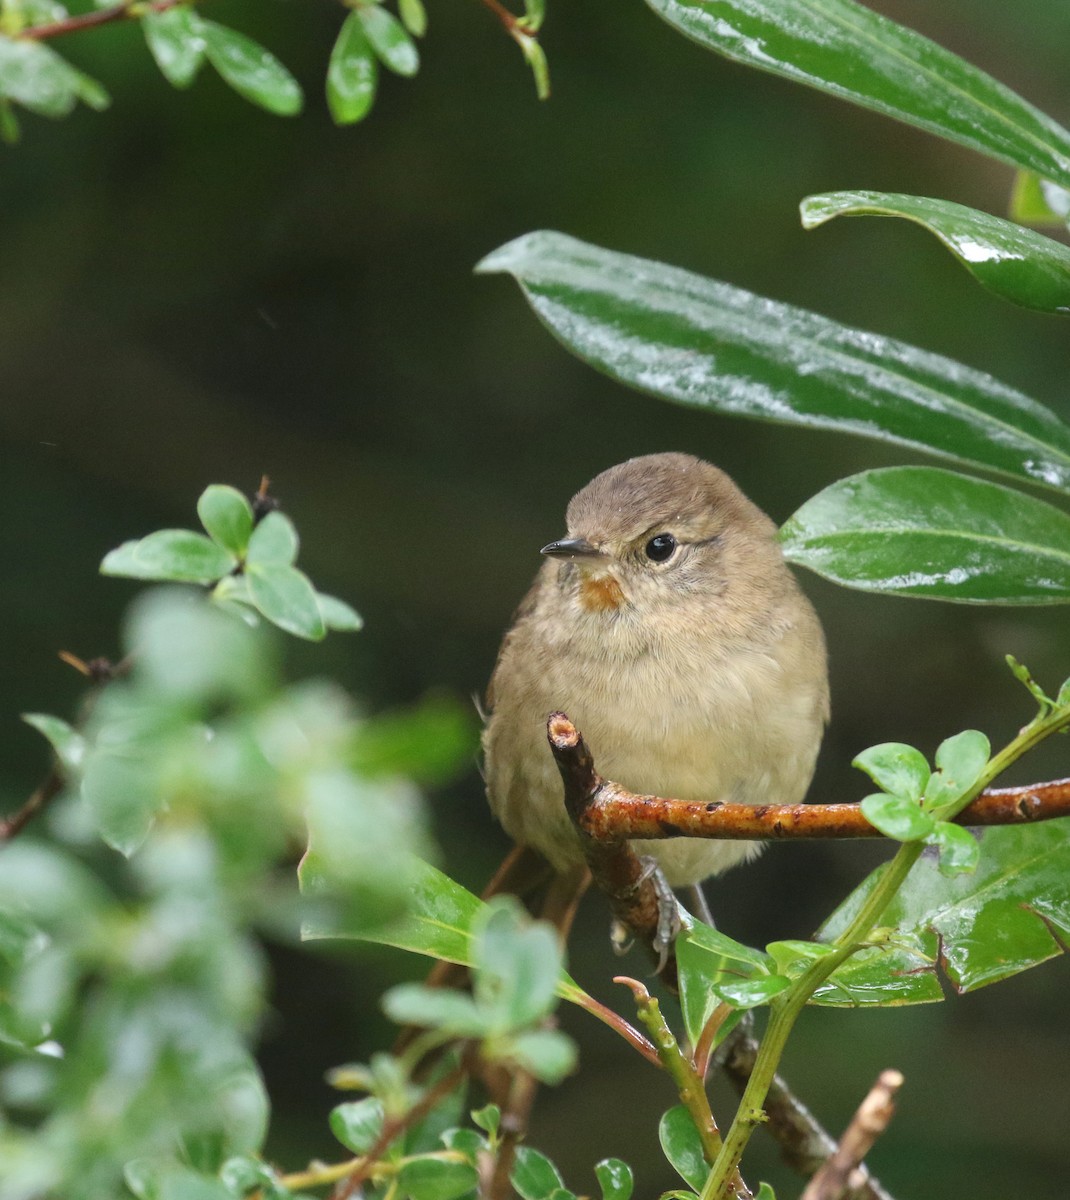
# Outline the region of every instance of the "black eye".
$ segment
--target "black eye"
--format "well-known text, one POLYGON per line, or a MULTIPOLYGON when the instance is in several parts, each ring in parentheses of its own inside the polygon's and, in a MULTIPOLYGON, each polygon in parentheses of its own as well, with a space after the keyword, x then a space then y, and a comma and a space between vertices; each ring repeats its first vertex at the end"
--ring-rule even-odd
POLYGON ((676 538, 671 534, 666 533, 657 535, 646 544, 645 551, 647 557, 656 562, 665 562, 671 557, 677 546, 676 538))

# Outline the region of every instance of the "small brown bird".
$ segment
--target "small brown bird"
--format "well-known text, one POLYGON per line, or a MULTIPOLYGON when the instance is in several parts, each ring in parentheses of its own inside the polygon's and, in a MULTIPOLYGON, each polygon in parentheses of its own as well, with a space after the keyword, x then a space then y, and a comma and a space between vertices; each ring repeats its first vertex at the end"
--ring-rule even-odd
MULTIPOLYGON (((545 561, 503 641, 488 691, 489 718, 483 736, 487 790, 492 809, 513 839, 537 850, 560 872, 582 863, 580 846, 564 806, 562 785, 544 736, 548 714, 563 709, 584 734, 600 773, 633 791, 701 802, 792 803, 801 801, 809 784, 828 711, 827 654, 820 622, 781 556, 774 523, 720 469, 687 454, 664 453, 632 459, 601 473, 572 499, 567 511, 568 537, 543 547, 545 561)), ((638 853, 652 856, 672 886, 690 885, 754 855, 760 843, 675 838, 632 843, 638 853)))

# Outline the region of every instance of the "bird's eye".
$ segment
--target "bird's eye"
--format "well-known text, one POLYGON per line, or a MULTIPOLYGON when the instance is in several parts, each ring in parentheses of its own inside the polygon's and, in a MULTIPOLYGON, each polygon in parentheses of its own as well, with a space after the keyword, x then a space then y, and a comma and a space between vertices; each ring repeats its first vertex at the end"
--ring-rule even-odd
POLYGON ((665 562, 671 557, 677 546, 677 539, 671 534, 666 533, 657 535, 649 540, 645 548, 645 552, 648 558, 656 562, 665 562))

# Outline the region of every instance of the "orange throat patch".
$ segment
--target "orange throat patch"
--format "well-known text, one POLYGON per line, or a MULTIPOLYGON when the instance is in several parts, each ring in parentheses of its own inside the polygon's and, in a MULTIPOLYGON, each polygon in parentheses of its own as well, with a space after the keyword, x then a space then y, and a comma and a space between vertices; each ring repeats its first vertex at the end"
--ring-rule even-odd
POLYGON ((595 577, 589 576, 583 579, 580 585, 579 598, 581 606, 586 610, 592 612, 614 611, 624 603, 624 596, 619 584, 613 576, 607 574, 595 577))

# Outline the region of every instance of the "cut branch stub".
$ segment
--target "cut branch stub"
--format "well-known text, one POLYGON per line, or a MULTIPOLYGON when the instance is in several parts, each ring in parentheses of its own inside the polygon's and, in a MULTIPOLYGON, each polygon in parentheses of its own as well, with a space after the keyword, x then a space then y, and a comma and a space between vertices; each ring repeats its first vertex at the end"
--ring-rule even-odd
MULTIPOLYGON (((588 813, 598 805, 600 793, 609 786, 596 771, 593 758, 580 733, 564 712, 554 712, 548 717, 547 728, 548 741, 563 782, 566 807, 579 835, 585 857, 595 885, 609 898, 613 913, 659 960, 662 956, 655 948, 661 928, 658 891, 651 875, 624 838, 605 830, 599 837, 591 836, 587 829, 588 813)), ((675 957, 671 952, 660 973, 669 986, 675 989, 676 971, 675 957)))

